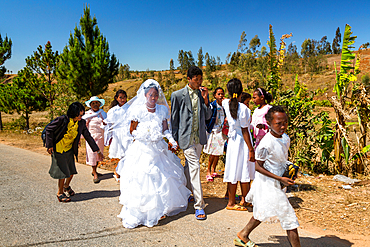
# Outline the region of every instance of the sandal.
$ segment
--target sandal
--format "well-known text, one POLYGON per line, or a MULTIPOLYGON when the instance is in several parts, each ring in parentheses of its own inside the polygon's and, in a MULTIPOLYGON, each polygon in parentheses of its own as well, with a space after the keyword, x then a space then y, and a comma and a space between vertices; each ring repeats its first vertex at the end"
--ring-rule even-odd
POLYGON ((253 207, 253 204, 248 202, 246 202, 242 204, 243 203, 238 204, 241 206, 246 207, 253 207))
POLYGON ((225 208, 228 210, 245 211, 249 211, 248 210, 246 207, 236 204, 232 207, 228 206, 225 208))
POLYGON ((196 219, 199 220, 204 220, 206 219, 206 215, 204 210, 202 209, 196 209, 195 214, 196 219), (200 217, 200 215, 204 215, 204 217, 200 217))
POLYGON ((254 242, 250 240, 246 243, 242 240, 239 238, 235 238, 233 241, 233 242, 235 246, 248 247, 258 247, 254 242))
POLYGON ((71 188, 69 185, 68 187, 63 189, 65 193, 66 192, 67 192, 69 196, 74 196, 75 194, 75 193, 71 188))
POLYGON ((206 178, 207 182, 213 182, 214 181, 212 176, 211 175, 207 175, 206 178))
POLYGON ((69 202, 72 200, 68 197, 63 193, 64 194, 58 195, 57 196, 57 197, 60 203, 61 202, 69 202))
POLYGON ((210 175, 214 178, 215 177, 219 177, 219 174, 215 172, 210 175))
POLYGON ((188 199, 188 203, 194 203, 195 201, 195 200, 194 196, 190 195, 188 199))

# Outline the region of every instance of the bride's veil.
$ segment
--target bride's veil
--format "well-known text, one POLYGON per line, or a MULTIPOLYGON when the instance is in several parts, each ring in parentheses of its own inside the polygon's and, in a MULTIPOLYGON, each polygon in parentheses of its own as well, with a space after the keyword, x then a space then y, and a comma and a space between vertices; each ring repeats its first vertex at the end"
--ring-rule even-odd
POLYGON ((154 87, 158 89, 159 99, 158 97, 157 105, 163 105, 168 109, 167 120, 170 132, 171 131, 170 124, 170 110, 164 94, 158 82, 152 79, 148 79, 143 83, 141 85, 137 92, 137 95, 130 100, 124 105, 123 104, 122 109, 126 113, 119 119, 117 119, 117 122, 112 124, 108 131, 115 131, 124 132, 128 136, 130 136, 129 131, 132 118, 131 116, 136 112, 144 105, 146 104, 147 100, 145 96, 145 90, 149 89, 154 87))
POLYGON ((168 110, 168 114, 167 118, 169 121, 170 117, 170 113, 169 115, 170 110, 164 94, 158 82, 152 79, 148 79, 141 85, 137 92, 137 95, 130 100, 126 104, 128 108, 127 109, 127 114, 128 114, 135 111, 140 107, 141 107, 147 103, 147 100, 145 96, 145 90, 149 89, 150 88, 154 88, 154 87, 158 89, 159 97, 157 103, 157 105, 161 105, 165 106, 168 110))

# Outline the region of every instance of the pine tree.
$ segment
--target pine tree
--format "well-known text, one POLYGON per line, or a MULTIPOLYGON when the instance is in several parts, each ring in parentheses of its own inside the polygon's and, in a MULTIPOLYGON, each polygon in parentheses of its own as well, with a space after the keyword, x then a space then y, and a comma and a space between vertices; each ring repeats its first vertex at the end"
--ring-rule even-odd
POLYGON ((200 47, 200 49, 198 51, 198 59, 197 66, 200 68, 202 68, 204 63, 203 64, 204 55, 203 57, 202 47, 200 47))
POLYGON ((39 76, 35 82, 34 88, 41 95, 47 99, 48 103, 50 120, 54 119, 54 113, 55 109, 54 102, 57 96, 58 97, 57 90, 60 83, 56 83, 56 75, 57 63, 59 58, 58 51, 54 52, 53 53, 51 44, 49 40, 43 49, 41 45, 39 46, 32 56, 28 56, 26 59, 26 67, 39 76))
POLYGON ((26 123, 26 129, 29 130, 29 122, 30 114, 34 111, 40 111, 45 109, 47 102, 47 100, 36 91, 34 86, 38 84, 38 75, 33 73, 29 68, 26 67, 17 73, 19 74, 14 78, 10 89, 11 99, 13 102, 13 109, 19 114, 25 117, 26 123))
POLYGON ((341 37, 340 28, 338 27, 336 31, 335 38, 333 40, 332 46, 332 50, 333 54, 340 54, 341 52, 340 43, 341 45, 341 37))
MULTIPOLYGON (((4 40, 2 38, 0 33, 0 79, 3 78, 4 75, 6 71, 6 67, 2 65, 6 62, 5 61, 11 58, 12 48, 12 40, 6 36, 4 40)), ((0 119, 1 121, 1 117, 0 115, 0 119)))
MULTIPOLYGON (((12 43, 11 39, 6 36, 4 40, 2 38, 0 33, 0 83, 2 79, 3 78, 6 71, 6 67, 2 65, 6 62, 5 61, 11 58, 11 53, 12 43)), ((2 120, 1 116, 1 112, 8 112, 9 110, 9 105, 10 101, 8 99, 9 94, 8 94, 7 90, 7 86, 0 84, 0 130, 4 129, 3 128, 2 120)))
POLYGON ((13 108, 13 101, 11 97, 10 85, 8 84, 6 84, 0 83, 0 130, 4 129, 3 128, 2 120, 1 115, 2 112, 7 113, 11 113, 11 112, 13 108))
POLYGON ((60 56, 60 64, 57 71, 58 77, 64 82, 68 83, 79 98, 86 98, 103 93, 108 89, 108 85, 113 82, 114 77, 118 74, 119 63, 114 54, 110 56, 109 45, 106 38, 101 33, 97 25, 97 17, 92 18, 90 14, 90 8, 86 6, 84 10, 84 14, 80 20, 80 27, 75 27, 73 36, 71 32, 68 44, 64 49, 62 54, 60 56))

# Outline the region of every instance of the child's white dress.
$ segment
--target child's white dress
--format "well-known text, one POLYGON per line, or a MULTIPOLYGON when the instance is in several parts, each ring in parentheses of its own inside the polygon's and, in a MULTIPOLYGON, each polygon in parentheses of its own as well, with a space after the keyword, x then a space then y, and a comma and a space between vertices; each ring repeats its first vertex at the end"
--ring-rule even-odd
MULTIPOLYGON (((223 182, 230 182, 235 185, 238 181, 243 182, 249 182, 254 179, 255 173, 255 167, 254 162, 249 162, 249 150, 247 145, 243 137, 241 128, 249 128, 250 124, 250 110, 246 105, 239 103, 238 112, 238 117, 236 120, 232 118, 229 108, 229 99, 225 99, 222 103, 223 107, 224 107, 229 126, 228 138, 228 145, 226 155, 225 172, 223 182)), ((249 135, 252 141, 250 131, 248 131, 249 135)))
POLYGON ((225 118, 224 110, 223 110, 222 106, 221 106, 216 103, 217 111, 215 124, 214 125, 211 133, 207 133, 207 139, 208 137, 207 143, 204 147, 203 152, 210 155, 218 156, 223 155, 224 151, 224 146, 227 139, 224 136, 222 132, 222 128, 225 118))
MULTIPOLYGON (((299 225, 295 212, 288 199, 285 193, 281 188, 280 182, 274 179, 257 172, 250 190, 246 197, 246 201, 253 204, 253 216, 256 220, 265 221, 272 217, 276 216, 279 218, 281 225, 284 230, 291 230, 297 228, 299 225)), ((275 138, 269 131, 263 138, 257 148, 255 154, 256 160, 265 161, 264 168, 276 175, 282 176, 285 170, 285 165, 288 160, 288 152, 290 144, 290 138, 285 134, 283 134, 282 138, 275 138)))
POLYGON ((104 121, 107 125, 106 124, 105 137, 104 135, 105 141, 105 146, 109 146, 109 153, 108 158, 115 158, 122 159, 129 145, 132 141, 132 136, 128 136, 127 131, 116 131, 115 128, 120 121, 121 121, 125 114, 127 109, 126 105, 121 106, 117 105, 108 110, 107 117, 104 121))
POLYGON ((121 212, 118 217, 122 218, 123 226, 127 228, 134 228, 139 225, 143 225, 151 227, 157 224, 159 219, 165 215, 170 216, 175 215, 187 209, 188 199, 191 193, 186 187, 186 180, 183 167, 180 162, 180 159, 168 149, 168 144, 164 141, 162 132, 163 122, 168 114, 168 109, 164 106, 160 105, 156 105, 156 111, 150 114, 144 105, 131 114, 128 119, 139 122, 137 128, 132 133, 134 141, 128 148, 123 159, 119 163, 117 167, 117 171, 120 176, 120 202, 123 206, 121 212))

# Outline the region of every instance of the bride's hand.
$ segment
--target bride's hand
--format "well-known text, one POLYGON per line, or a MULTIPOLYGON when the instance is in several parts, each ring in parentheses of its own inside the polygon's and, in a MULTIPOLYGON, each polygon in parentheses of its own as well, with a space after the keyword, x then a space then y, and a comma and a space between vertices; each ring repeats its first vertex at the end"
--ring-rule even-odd
POLYGON ((174 153, 178 151, 179 150, 179 146, 177 142, 176 141, 176 145, 174 148, 173 146, 169 141, 168 146, 168 150, 172 151, 174 153))

